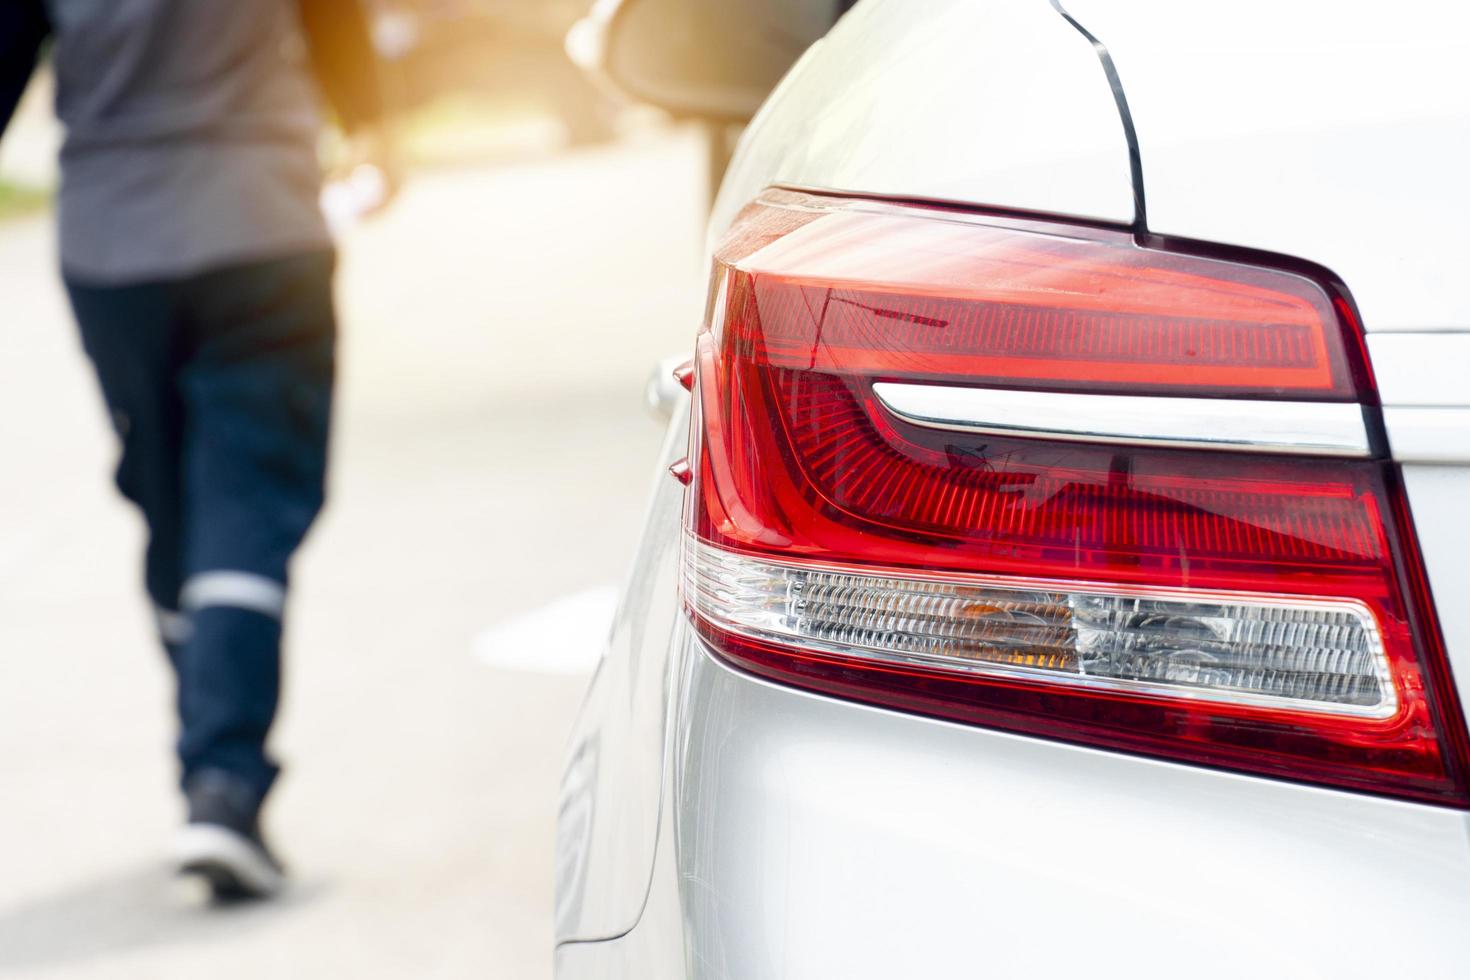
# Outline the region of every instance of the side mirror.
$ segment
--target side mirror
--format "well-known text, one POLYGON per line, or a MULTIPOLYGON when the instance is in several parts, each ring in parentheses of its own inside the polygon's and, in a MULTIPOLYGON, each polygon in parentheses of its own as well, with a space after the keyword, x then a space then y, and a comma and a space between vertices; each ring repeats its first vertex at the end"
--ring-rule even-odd
POLYGON ((568 33, 567 50, 574 63, 605 78, 633 99, 664 109, 677 117, 721 123, 743 123, 749 120, 783 75, 811 43, 826 33, 845 4, 840 0, 606 0, 602 0, 568 33))

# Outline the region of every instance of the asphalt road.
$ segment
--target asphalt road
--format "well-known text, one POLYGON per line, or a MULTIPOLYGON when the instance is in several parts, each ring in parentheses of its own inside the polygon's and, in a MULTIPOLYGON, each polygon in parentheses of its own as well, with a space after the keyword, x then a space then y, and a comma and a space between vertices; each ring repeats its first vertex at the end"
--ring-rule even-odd
MULTIPOLYGON (((330 507, 300 559, 291 613, 286 701, 276 744, 287 766, 267 822, 297 881, 290 898, 275 905, 216 911, 165 872, 161 859, 179 812, 172 785, 170 686, 139 589, 141 527, 108 486, 113 447, 53 271, 50 223, 38 218, 0 227, 0 730, 0 975, 51 977, 548 977, 552 823, 564 737, 585 683, 585 674, 498 669, 470 656, 475 637, 563 595, 618 581, 635 538, 661 432, 641 410, 641 384, 656 358, 689 346, 700 305, 698 274, 702 167, 697 140, 666 134, 619 147, 480 170, 420 175, 388 216, 348 234, 342 263, 343 373, 330 507)), ((593 644, 598 624, 577 626, 593 644)), ((541 655, 534 641, 518 661, 541 655)))

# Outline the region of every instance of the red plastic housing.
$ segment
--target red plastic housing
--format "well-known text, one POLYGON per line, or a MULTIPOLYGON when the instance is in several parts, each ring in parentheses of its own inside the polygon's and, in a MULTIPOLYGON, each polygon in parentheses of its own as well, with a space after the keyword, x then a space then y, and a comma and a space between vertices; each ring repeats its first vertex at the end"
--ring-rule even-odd
POLYGON ((1356 326, 1321 285, 1291 271, 1140 248, 1122 232, 771 191, 743 213, 716 255, 708 328, 699 338, 688 522, 692 535, 731 552, 856 569, 902 569, 1151 588, 1355 600, 1372 611, 1390 665, 1399 708, 1390 718, 1364 718, 1063 687, 1040 679, 984 677, 838 655, 739 636, 694 617, 704 637, 723 658, 763 676, 852 699, 1011 731, 1450 805, 1467 806, 1465 727, 1440 643, 1396 472, 1386 462, 1109 446, 972 434, 915 426, 887 412, 872 392, 877 380, 1113 393, 1174 396, 1372 402, 1356 326))

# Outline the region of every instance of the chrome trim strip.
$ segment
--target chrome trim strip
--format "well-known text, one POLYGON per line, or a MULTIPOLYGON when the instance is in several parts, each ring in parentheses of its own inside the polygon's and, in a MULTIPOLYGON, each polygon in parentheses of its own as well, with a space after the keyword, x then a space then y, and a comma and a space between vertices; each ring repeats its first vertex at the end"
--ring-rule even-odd
POLYGON ((907 421, 925 427, 992 434, 1115 444, 1242 450, 1272 453, 1367 457, 1372 451, 1361 405, 1346 403, 1285 402, 1061 393, 879 382, 872 389, 886 410, 907 421))

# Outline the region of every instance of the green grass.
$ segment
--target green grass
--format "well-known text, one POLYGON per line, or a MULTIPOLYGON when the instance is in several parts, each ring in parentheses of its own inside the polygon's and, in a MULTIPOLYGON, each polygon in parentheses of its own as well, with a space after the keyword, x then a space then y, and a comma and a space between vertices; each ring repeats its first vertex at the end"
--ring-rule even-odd
POLYGON ((49 204, 52 195, 49 191, 29 186, 18 185, 0 179, 0 221, 31 214, 43 209, 49 204))

